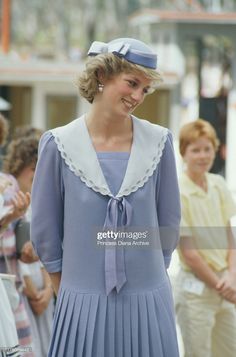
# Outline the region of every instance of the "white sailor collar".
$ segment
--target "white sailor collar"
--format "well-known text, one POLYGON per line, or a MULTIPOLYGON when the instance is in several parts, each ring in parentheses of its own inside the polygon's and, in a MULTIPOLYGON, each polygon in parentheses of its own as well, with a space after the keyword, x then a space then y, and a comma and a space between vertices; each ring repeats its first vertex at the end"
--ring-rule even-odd
MULTIPOLYGON (((85 122, 85 114, 79 118, 64 126, 50 130, 54 138, 62 157, 65 161, 71 171, 77 176, 90 188, 99 193, 113 197, 102 171, 85 122)), ((152 175, 160 161, 168 134, 168 129, 151 123, 145 120, 140 120, 132 115, 133 127, 133 140, 129 159, 124 179, 117 195, 117 198, 129 195, 130 193, 134 192, 144 185, 152 175)))

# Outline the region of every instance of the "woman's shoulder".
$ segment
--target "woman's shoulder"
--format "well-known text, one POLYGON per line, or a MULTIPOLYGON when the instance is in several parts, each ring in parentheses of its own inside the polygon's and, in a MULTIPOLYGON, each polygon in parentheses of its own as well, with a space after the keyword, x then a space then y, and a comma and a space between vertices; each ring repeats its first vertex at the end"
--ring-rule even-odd
POLYGON ((67 124, 62 126, 51 129, 49 131, 52 135, 53 136, 56 138, 59 136, 63 135, 64 136, 69 135, 73 136, 78 130, 81 130, 81 126, 83 129, 85 125, 85 115, 81 115, 81 116, 73 120, 67 124))
POLYGON ((56 147, 55 139, 51 131, 49 130, 44 133, 43 134, 40 139, 39 146, 39 154, 41 154, 43 152, 49 152, 47 151, 53 152, 57 150, 57 145, 56 147))
POLYGON ((41 137, 40 140, 40 145, 44 144, 49 143, 52 141, 53 141, 53 136, 50 130, 49 130, 45 132, 44 132, 41 137))
POLYGON ((172 135, 169 129, 160 125, 152 123, 145 119, 141 119, 133 116, 133 120, 134 134, 135 140, 138 145, 144 148, 144 152, 147 152, 148 156, 153 154, 155 156, 161 157, 164 152, 164 148, 173 146, 173 142, 172 135))
POLYGON ((67 137, 71 135, 72 136, 75 130, 81 122, 81 120, 83 116, 80 117, 63 126, 57 127, 50 129, 44 133, 41 137, 40 142, 40 146, 41 148, 45 146, 50 147, 54 147, 55 149, 56 145, 55 144, 59 145, 60 137, 62 136, 66 136, 67 137))
POLYGON ((151 122, 146 119, 142 118, 138 118, 134 116, 131 117, 133 117, 133 121, 136 126, 142 128, 147 134, 150 133, 161 133, 166 135, 170 133, 170 131, 169 129, 158 124, 154 123, 151 122))

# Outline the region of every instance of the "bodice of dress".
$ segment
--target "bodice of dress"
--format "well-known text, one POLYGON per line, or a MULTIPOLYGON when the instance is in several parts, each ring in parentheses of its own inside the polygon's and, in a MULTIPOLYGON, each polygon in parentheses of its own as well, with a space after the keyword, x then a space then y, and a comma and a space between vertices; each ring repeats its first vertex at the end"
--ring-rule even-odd
POLYGON ((96 153, 93 147, 83 119, 79 119, 67 126, 44 134, 40 142, 39 155, 32 192, 32 208, 31 237, 37 253, 49 273, 62 272, 61 281, 54 321, 54 329, 49 356, 72 356, 81 357, 102 356, 106 357, 117 356, 158 356, 162 357, 167 356, 177 357, 178 353, 169 280, 167 276, 165 262, 169 261, 178 238, 177 232, 171 235, 171 244, 165 245, 159 234, 159 226, 175 227, 179 225, 179 199, 171 134, 162 128, 138 119, 133 120, 134 127, 133 140, 130 156, 126 153, 96 153), (98 233, 105 228, 126 226, 126 231, 137 233, 145 231, 158 243, 158 247, 118 247, 110 250, 98 245, 98 233))
MULTIPOLYGON (((104 230, 110 230, 115 231, 120 228, 124 228, 130 225, 132 213, 132 207, 124 196, 120 198, 115 197, 121 186, 127 167, 129 157, 129 153, 123 152, 105 152, 101 153, 97 153, 98 159, 105 178, 110 190, 114 196, 110 198, 108 202, 105 221, 103 226, 104 230)), ((105 283, 107 296, 115 287, 118 293, 127 280, 125 272, 124 250, 123 248, 117 249, 114 247, 105 247, 105 283)))
POLYGON ((172 234, 168 246, 162 243, 158 227, 177 227, 179 220, 179 201, 171 134, 166 139, 166 143, 162 153, 162 136, 158 142, 159 128, 155 136, 155 127, 139 124, 137 120, 134 121, 134 138, 130 156, 126 153, 113 154, 107 153, 97 154, 94 150, 83 122, 78 120, 68 134, 68 138, 64 136, 64 129, 59 133, 46 132, 40 141, 39 158, 35 175, 32 193, 32 214, 31 235, 35 250, 46 268, 50 273, 62 271, 62 286, 78 291, 87 293, 98 292, 103 294, 116 289, 121 294, 152 289, 167 280, 165 266, 169 261, 178 238, 178 232, 172 234), (146 232, 150 242, 157 242, 157 247, 139 247, 133 244, 131 248, 127 247, 107 250, 105 246, 99 245, 97 232, 116 227, 125 227, 126 232, 146 232), (78 128, 79 147, 74 143, 74 147, 66 148, 71 130, 78 128), (151 136, 154 148, 148 144, 148 153, 144 155, 142 151, 151 136), (140 170, 140 166, 143 161, 149 161, 150 168, 140 170), (89 174, 94 164, 92 183, 88 174, 85 181, 82 172, 89 174), (141 178, 151 175, 145 183, 141 178), (138 183, 134 189, 130 181, 138 183), (97 184, 94 190, 91 184, 97 184), (76 157, 82 159, 77 162, 76 157), (159 156, 159 163, 155 160, 159 156), (127 188, 129 194, 125 194, 127 188), (125 269, 123 259, 125 257, 125 269), (156 152, 154 145, 156 141, 156 152))

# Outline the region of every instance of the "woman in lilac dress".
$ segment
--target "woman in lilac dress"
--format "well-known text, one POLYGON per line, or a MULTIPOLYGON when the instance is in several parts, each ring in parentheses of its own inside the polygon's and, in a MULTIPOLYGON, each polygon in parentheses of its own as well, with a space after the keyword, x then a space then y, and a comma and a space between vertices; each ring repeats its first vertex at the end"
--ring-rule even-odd
POLYGON ((171 258, 171 254, 177 243, 180 214, 179 195, 171 133, 167 129, 135 117, 130 114, 156 86, 161 77, 156 70, 157 58, 150 48, 140 41, 128 38, 121 38, 108 43, 94 42, 90 48, 86 68, 79 78, 79 93, 92 104, 88 113, 66 125, 46 132, 41 139, 39 157, 32 191, 32 217, 31 236, 36 251, 51 277, 54 288, 58 294, 49 357, 178 357, 178 352, 172 296, 167 270, 171 258))

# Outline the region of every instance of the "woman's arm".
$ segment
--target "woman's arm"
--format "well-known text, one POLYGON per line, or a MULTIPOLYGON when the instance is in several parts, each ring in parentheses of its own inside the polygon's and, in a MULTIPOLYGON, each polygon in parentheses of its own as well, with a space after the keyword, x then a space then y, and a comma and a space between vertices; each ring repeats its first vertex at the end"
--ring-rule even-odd
POLYGON ((58 273, 51 273, 49 274, 50 278, 53 288, 54 291, 56 295, 57 296, 60 285, 61 277, 61 272, 56 272, 58 273))
POLYGON ((54 291, 56 295, 57 295, 59 288, 61 276, 61 274, 60 272, 56 273, 51 273, 49 274, 42 266, 41 270, 43 275, 44 287, 46 288, 54 291))
POLYGON ((158 169, 159 171, 159 177, 156 190, 157 204, 157 212, 160 231, 160 239, 166 268, 168 268, 171 260, 171 256, 178 243, 179 237, 180 213, 181 212, 179 191, 176 168, 174 151, 171 132, 169 132, 158 169))
POLYGON ((31 229, 31 238, 36 254, 39 257, 48 273, 57 273, 61 272, 63 249, 62 250, 64 214, 64 193, 62 173, 62 159, 52 136, 49 132, 43 135, 40 144, 39 153, 39 157, 35 173, 32 191, 32 202, 31 206, 32 210, 31 229))

